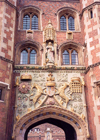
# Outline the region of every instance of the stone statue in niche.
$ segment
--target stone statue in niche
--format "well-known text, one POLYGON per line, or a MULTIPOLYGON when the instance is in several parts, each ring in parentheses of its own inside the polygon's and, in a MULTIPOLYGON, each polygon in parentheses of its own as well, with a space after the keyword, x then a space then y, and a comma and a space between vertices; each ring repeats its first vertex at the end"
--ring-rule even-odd
POLYGON ((54 48, 51 42, 50 41, 46 47, 46 63, 54 64, 54 48))

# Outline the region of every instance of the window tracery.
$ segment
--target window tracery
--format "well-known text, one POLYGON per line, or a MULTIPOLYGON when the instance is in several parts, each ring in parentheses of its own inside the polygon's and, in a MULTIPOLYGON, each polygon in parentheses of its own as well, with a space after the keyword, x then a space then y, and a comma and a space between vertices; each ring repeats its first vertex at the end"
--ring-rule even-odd
POLYGON ((60 9, 59 9, 57 13, 58 15, 58 22, 59 20, 58 25, 58 30, 65 31, 70 31, 68 30, 73 31, 79 31, 80 29, 79 14, 79 12, 77 10, 70 7, 64 7, 60 9))
POLYGON ((18 28, 20 29, 27 30, 31 29, 32 30, 40 30, 41 28, 40 29, 41 24, 40 26, 41 11, 39 8, 32 6, 27 6, 29 7, 25 7, 19 11, 19 23, 18 28))
POLYGON ((62 54, 63 64, 64 65, 78 65, 78 55, 77 51, 71 48, 67 48, 69 49, 65 49, 62 54))
POLYGON ((60 18, 60 30, 67 30, 74 31, 75 30, 74 19, 72 16, 64 15, 63 14, 60 18))
POLYGON ((36 64, 36 54, 37 54, 35 50, 33 49, 27 48, 27 52, 24 48, 21 52, 20 59, 20 64, 36 64))
POLYGON ((26 14, 23 18, 23 29, 27 30, 30 29, 34 30, 38 30, 38 16, 33 14, 34 13, 30 13, 26 14))

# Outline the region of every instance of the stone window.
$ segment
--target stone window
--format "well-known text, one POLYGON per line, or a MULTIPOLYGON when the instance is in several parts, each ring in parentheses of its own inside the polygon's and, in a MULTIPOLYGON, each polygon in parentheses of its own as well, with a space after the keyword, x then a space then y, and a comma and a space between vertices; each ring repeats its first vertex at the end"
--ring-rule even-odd
POLYGON ((38 16, 37 15, 33 15, 33 13, 30 13, 26 14, 23 18, 23 29, 26 30, 30 29, 34 30, 38 30, 38 16))
POLYGON ((21 51, 20 60, 20 64, 36 64, 36 56, 37 54, 35 50, 30 48, 27 48, 21 51))
POLYGON ((78 54, 76 50, 69 48, 70 49, 65 49, 62 54, 63 61, 63 65, 78 65, 78 54))
POLYGON ((39 13, 41 13, 40 9, 36 8, 38 7, 31 6, 27 6, 29 7, 25 7, 23 10, 22 8, 20 12, 19 10, 19 23, 18 28, 20 29, 27 30, 31 29, 32 30, 40 30, 40 25, 41 27, 40 22, 40 18, 41 14, 39 13))
POLYGON ((74 22, 74 18, 73 17, 69 15, 70 16, 66 15, 64 15, 60 17, 60 30, 67 30, 74 31, 75 29, 74 22))
POLYGON ((80 13, 75 9, 70 8, 66 7, 59 9, 57 13, 58 23, 57 21, 58 25, 58 28, 57 26, 58 30, 63 31, 70 31, 68 30, 73 31, 80 31, 80 18, 79 17, 80 13))

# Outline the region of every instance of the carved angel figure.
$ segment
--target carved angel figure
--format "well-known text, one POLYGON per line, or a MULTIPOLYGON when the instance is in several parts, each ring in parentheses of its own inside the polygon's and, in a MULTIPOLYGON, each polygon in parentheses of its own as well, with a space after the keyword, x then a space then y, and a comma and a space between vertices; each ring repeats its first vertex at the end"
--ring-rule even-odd
MULTIPOLYGON (((34 86, 37 90, 37 93, 36 94, 33 98, 33 103, 35 104, 36 103, 38 99, 41 95, 43 92, 43 90, 38 84, 34 83, 35 84, 31 87, 33 88, 34 86)), ((33 95, 32 93, 31 97, 33 95)))
POLYGON ((67 105, 69 100, 71 100, 71 98, 68 98, 65 94, 64 92, 66 88, 69 84, 68 83, 64 83, 58 90, 57 94, 59 94, 61 98, 62 96, 63 100, 64 98, 66 102, 66 107, 67 105))

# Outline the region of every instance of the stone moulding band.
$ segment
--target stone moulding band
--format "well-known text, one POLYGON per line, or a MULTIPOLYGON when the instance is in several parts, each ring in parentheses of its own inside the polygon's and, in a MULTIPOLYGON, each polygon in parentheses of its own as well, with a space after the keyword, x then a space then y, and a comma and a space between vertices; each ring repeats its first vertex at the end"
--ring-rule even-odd
POLYGON ((43 66, 22 66, 18 65, 20 66, 16 66, 15 65, 14 70, 46 70, 50 69, 59 70, 86 70, 86 67, 73 67, 75 66, 71 67, 73 66, 69 67, 65 66, 61 67, 55 67, 57 66, 53 67, 52 66, 52 69, 50 65, 50 68, 49 67, 48 68, 43 66))
POLYGON ((15 6, 7 0, 0 0, 0 2, 4 2, 11 6, 12 7, 17 10, 16 6, 15 6))
POLYGON ((13 61, 4 57, 0 56, 0 59, 4 61, 8 62, 12 64, 15 63, 13 61))
POLYGON ((86 75, 90 69, 91 68, 92 68, 96 67, 100 65, 100 62, 93 64, 87 67, 86 71, 85 72, 86 75))

